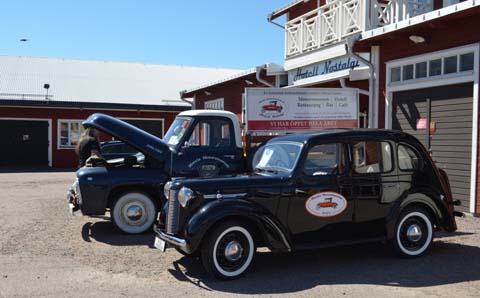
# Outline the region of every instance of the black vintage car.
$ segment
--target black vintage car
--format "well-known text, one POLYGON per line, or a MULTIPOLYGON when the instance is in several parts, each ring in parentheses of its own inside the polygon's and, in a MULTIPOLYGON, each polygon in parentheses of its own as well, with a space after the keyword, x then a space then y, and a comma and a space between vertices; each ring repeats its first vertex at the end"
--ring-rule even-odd
POLYGON ((76 172, 77 178, 67 194, 67 199, 72 211, 81 210, 84 215, 104 215, 108 210, 115 226, 121 231, 128 234, 137 234, 150 230, 156 218, 159 208, 165 201, 163 193, 164 184, 173 177, 188 177, 228 175, 244 172, 245 162, 243 156, 239 122, 234 114, 226 111, 213 111, 193 110, 183 112, 178 115, 163 139, 154 136, 132 125, 110 116, 98 113, 92 115, 83 123, 84 127, 93 127, 109 135, 140 152, 136 154, 113 160, 94 160, 76 172))
POLYGON ((416 257, 425 253, 432 241, 435 229, 453 232, 457 229, 454 215, 462 215, 454 210, 454 205, 460 202, 453 200, 446 172, 437 168, 426 150, 418 140, 406 133, 384 130, 328 130, 315 134, 293 135, 275 138, 262 147, 254 158, 255 173, 228 178, 190 179, 175 182, 166 186, 168 201, 155 228, 156 235, 155 246, 163 251, 169 245, 188 255, 200 255, 205 269, 220 279, 237 278, 249 268, 257 247, 267 246, 271 251, 286 252, 350 244, 362 242, 388 240, 400 255, 406 257, 416 257))

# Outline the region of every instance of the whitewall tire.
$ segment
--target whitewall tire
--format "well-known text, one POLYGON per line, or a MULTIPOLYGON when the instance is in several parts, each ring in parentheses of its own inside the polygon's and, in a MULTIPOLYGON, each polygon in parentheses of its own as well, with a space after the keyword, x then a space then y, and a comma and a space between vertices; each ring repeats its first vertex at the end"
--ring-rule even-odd
POLYGON ((202 245, 201 257, 203 265, 208 272, 220 279, 231 279, 238 278, 247 271, 251 264, 255 253, 255 245, 253 237, 248 226, 240 222, 232 221, 221 225, 214 230, 202 245))
POLYGON ((393 241, 393 245, 395 250, 400 256, 410 258, 421 256, 428 250, 433 240, 433 225, 431 217, 426 211, 421 208, 411 208, 402 212, 395 227, 395 237, 393 241))
POLYGON ((150 229, 154 223, 157 213, 156 205, 150 197, 144 193, 140 192, 130 192, 120 195, 114 203, 111 212, 112 221, 119 230, 127 234, 138 234, 143 233, 150 229))

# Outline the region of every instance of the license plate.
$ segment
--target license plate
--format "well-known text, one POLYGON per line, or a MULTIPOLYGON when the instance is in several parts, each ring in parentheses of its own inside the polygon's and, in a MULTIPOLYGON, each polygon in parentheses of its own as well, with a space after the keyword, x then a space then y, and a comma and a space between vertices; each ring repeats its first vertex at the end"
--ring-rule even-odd
POLYGON ((167 251, 166 250, 166 242, 158 237, 155 237, 154 246, 156 248, 163 252, 167 251))

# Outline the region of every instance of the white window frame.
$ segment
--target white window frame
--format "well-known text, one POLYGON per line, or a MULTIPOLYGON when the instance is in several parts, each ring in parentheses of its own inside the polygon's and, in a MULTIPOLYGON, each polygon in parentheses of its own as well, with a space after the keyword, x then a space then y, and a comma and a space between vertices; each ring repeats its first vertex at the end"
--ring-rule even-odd
POLYGON ((52 119, 50 118, 25 118, 5 117, 0 117, 0 120, 5 120, 26 121, 44 121, 48 122, 48 167, 52 167, 53 162, 52 161, 52 119))
POLYGON ((204 102, 204 109, 213 110, 223 110, 225 109, 224 104, 224 98, 218 98, 216 99, 208 100, 204 102))
POLYGON ((69 143, 71 143, 70 136, 70 129, 71 123, 79 123, 80 127, 82 127, 82 123, 85 119, 58 119, 57 122, 57 150, 70 150, 75 149, 75 145, 61 145, 61 123, 68 123, 68 133, 69 143))
MULTIPOLYGON (((476 210, 476 205, 477 163, 478 141, 479 97, 480 47, 480 43, 477 43, 468 45, 410 57, 389 61, 386 64, 385 120, 385 128, 392 129, 392 115, 393 111, 392 102, 394 92, 411 90, 472 82, 473 84, 472 133, 472 144, 470 194, 470 202, 469 211, 473 214, 476 210), (427 78, 417 79, 406 81, 401 81, 392 83, 390 80, 390 72, 391 68, 409 64, 433 60, 442 58, 442 74, 437 76, 429 77, 429 66, 427 66, 427 78), (474 65, 473 70, 460 72, 459 64, 456 66, 459 72, 443 75, 443 58, 458 55, 474 52, 474 65)), ((457 59, 457 63, 460 63, 460 59, 457 59)))

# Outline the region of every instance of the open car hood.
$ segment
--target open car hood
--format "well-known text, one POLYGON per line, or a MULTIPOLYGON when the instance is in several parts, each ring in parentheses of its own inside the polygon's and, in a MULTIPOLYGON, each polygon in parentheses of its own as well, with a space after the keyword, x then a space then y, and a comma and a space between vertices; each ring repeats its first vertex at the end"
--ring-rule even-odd
POLYGON ((170 148, 163 140, 153 135, 130 124, 111 116, 100 113, 95 113, 90 116, 82 123, 85 128, 91 127, 97 129, 114 137, 117 139, 122 141, 135 148, 141 152, 154 158, 160 161, 164 161, 169 155, 170 148))

